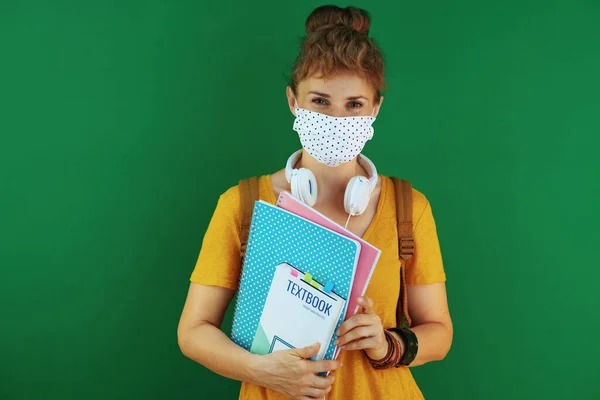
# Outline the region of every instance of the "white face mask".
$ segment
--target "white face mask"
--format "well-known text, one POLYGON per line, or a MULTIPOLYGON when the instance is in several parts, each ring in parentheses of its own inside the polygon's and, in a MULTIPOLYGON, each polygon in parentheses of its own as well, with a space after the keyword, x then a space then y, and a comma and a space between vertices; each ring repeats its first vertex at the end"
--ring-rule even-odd
POLYGON ((372 112, 372 116, 338 117, 334 117, 324 114, 300 108, 296 101, 295 106, 296 115, 293 130, 297 131, 303 148, 318 161, 330 167, 336 167, 353 159, 361 153, 367 141, 373 137, 373 129, 372 124, 375 119, 372 112))

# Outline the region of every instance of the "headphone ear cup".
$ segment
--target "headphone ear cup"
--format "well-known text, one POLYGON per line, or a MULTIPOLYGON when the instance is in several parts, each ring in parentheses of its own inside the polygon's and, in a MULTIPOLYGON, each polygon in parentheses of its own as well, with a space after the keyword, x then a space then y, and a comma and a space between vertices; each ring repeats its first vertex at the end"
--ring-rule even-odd
POLYGON ((318 195, 318 191, 317 182, 315 177, 313 173, 308 169, 304 168, 300 168, 297 172, 296 177, 296 190, 298 194, 298 198, 305 203, 312 207, 315 205, 318 195))
POLYGON ((346 189, 344 199, 344 207, 347 213, 353 216, 362 214, 366 209, 369 203, 371 193, 369 180, 367 178, 360 176, 354 176, 349 182, 346 189))

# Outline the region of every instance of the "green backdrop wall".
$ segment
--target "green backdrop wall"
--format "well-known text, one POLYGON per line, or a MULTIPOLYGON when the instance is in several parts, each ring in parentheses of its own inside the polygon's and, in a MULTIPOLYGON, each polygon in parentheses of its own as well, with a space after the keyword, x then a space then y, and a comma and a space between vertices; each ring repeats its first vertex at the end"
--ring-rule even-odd
MULTIPOLYGON (((286 77, 297 51, 306 17, 318 1, 203 2, 191 1, 5 1, 0 2, 0 344, 0 399, 236 399, 239 384, 219 377, 180 355, 175 330, 199 247, 218 195, 243 177, 277 171, 299 144, 285 100, 286 77)), ((376 162, 381 173, 406 177, 432 201, 448 276, 449 299, 455 326, 455 344, 445 361, 416 368, 414 374, 428 399, 600 399, 598 283, 600 276, 597 260, 600 189, 597 153, 600 148, 600 3, 594 0, 471 2, 359 1, 351 4, 368 8, 373 18, 371 34, 385 51, 389 87, 373 138, 364 151, 376 162)))

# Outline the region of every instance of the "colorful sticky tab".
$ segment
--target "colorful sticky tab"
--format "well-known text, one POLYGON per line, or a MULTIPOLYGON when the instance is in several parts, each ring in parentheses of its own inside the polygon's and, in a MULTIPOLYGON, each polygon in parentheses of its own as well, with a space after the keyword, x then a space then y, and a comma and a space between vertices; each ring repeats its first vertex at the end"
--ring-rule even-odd
POLYGON ((324 292, 329 294, 333 290, 334 284, 332 281, 327 281, 325 286, 324 288, 324 292))
POLYGON ((307 272, 304 277, 304 281, 314 287, 318 289, 320 289, 318 283, 312 279, 312 275, 311 274, 307 272))
POLYGON ((306 274, 305 272, 304 281, 307 283, 312 284, 312 276, 311 274, 307 272, 306 274))
POLYGON ((298 278, 298 272, 297 270, 292 268, 291 271, 291 275, 296 278, 298 278))

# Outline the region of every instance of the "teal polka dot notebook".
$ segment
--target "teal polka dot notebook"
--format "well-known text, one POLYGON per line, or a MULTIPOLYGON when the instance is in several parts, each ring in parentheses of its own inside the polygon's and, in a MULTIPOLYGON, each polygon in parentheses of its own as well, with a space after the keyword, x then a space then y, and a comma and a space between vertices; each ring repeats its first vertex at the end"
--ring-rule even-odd
MULTIPOLYGON (((360 243, 266 202, 256 201, 254 208, 244 263, 241 274, 234 314, 231 337, 234 342, 249 351, 259 328, 259 323, 272 280, 278 265, 286 263, 305 274, 309 273, 313 279, 323 285, 328 282, 333 284, 332 292, 345 300, 349 299, 360 250, 360 243)), ((336 338, 335 332, 327 347, 324 359, 333 359, 336 346, 333 343, 336 338)), ((346 312, 344 307, 335 328, 343 322, 346 312)), ((281 315, 282 323, 294 315, 281 315)))

